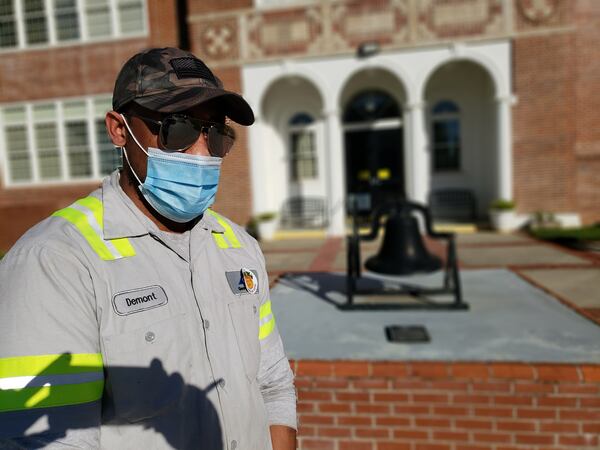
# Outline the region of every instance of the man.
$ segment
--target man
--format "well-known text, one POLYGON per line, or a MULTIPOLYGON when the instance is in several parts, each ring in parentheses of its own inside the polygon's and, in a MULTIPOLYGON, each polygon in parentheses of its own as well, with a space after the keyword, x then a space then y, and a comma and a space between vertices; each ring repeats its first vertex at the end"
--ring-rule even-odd
POLYGON ((147 50, 130 58, 117 77, 113 97, 113 110, 106 115, 106 127, 114 145, 123 149, 124 167, 103 181, 102 187, 36 225, 19 240, 0 264, 0 448, 141 448, 287 450, 295 448, 296 418, 293 378, 272 314, 264 259, 256 242, 240 227, 207 208, 214 202, 222 159, 231 149, 235 135, 227 120, 250 126, 254 120, 252 110, 242 97, 226 90, 205 64, 190 53, 173 48, 147 50))

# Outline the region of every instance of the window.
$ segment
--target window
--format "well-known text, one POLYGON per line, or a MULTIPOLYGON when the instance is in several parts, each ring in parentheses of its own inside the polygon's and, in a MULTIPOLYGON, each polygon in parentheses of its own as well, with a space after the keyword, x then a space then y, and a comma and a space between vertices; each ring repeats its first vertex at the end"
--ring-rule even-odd
POLYGON ((461 136, 459 110, 458 104, 448 100, 444 100, 437 103, 432 110, 433 157, 433 167, 434 171, 455 171, 460 170, 461 136))
POLYGON ((314 118, 308 114, 302 112, 294 115, 289 121, 291 149, 290 154, 290 175, 291 181, 296 182, 309 179, 314 179, 318 177, 317 166, 316 145, 315 141, 314 118))
POLYGON ((384 91, 376 90, 368 90, 360 93, 353 97, 349 102, 345 110, 343 119, 345 123, 351 123, 380 120, 385 119, 397 118, 401 116, 397 101, 391 96, 384 91))
POLYGON ((0 48, 24 48, 43 45, 54 45, 71 42, 84 42, 128 36, 144 35, 146 31, 146 21, 145 0, 0 0, 0 48))
POLYGON ((47 102, 6 107, 1 109, 4 140, 0 143, 6 156, 5 179, 8 185, 15 184, 37 184, 56 182, 97 179, 108 174, 121 165, 120 153, 114 147, 107 134, 104 122, 104 116, 111 108, 111 100, 109 96, 47 102))

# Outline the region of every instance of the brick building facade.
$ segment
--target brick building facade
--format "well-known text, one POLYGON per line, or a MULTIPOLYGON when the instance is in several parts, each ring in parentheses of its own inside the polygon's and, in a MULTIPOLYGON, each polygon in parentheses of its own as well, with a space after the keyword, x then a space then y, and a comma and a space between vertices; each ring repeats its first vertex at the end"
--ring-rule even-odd
POLYGON ((592 0, 480 0, 266 1, 107 0, 104 11, 90 10, 56 11, 34 14, 26 1, 14 0, 0 14, 15 26, 1 35, 0 126, 0 250, 6 250, 29 226, 97 186, 106 168, 109 151, 98 126, 118 69, 128 56, 147 46, 179 45, 185 35, 192 51, 207 61, 229 88, 243 92, 257 113, 257 125, 240 130, 235 152, 225 163, 216 208, 241 224, 256 212, 281 211, 291 198, 306 196, 322 200, 330 234, 343 234, 345 216, 344 201, 352 190, 367 180, 391 187, 388 193, 426 202, 434 190, 465 188, 473 191, 479 205, 478 217, 485 218, 488 203, 495 198, 515 199, 520 215, 542 210, 577 215, 584 224, 600 221, 600 204, 595 189, 600 183, 600 130, 595 125, 600 95, 599 51, 597 45, 600 5, 592 0), (359 159, 349 161, 351 138, 381 146, 382 164, 368 167, 359 159), (387 115, 367 117, 361 123, 351 122, 353 102, 385 101, 396 103, 387 115), (357 49, 363 44, 377 44, 374 56, 357 57, 357 49), (397 139, 401 156, 390 159, 390 139, 397 139), (101 31, 102 17, 111 17, 112 31, 101 31), (343 167, 359 164, 354 174, 343 167))

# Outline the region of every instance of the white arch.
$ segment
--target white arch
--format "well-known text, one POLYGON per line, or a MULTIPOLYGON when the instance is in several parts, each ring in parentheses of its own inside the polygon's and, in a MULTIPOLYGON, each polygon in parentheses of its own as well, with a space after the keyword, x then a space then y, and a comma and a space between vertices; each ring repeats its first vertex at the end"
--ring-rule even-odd
POLYGON ((450 62, 465 61, 471 62, 481 67, 492 79, 496 98, 507 97, 510 95, 510 89, 507 82, 503 77, 501 72, 495 63, 484 55, 475 51, 466 49, 464 50, 455 52, 442 59, 434 64, 418 79, 416 92, 416 101, 421 102, 425 99, 425 92, 428 83, 437 70, 450 62))
POLYGON ((369 59, 358 65, 352 70, 348 72, 344 78, 342 78, 337 86, 337 91, 333 94, 334 100, 333 105, 335 109, 338 109, 341 102, 344 91, 349 82, 357 75, 367 70, 380 69, 389 73, 395 77, 403 88, 407 103, 413 103, 416 99, 415 95, 416 91, 413 80, 403 68, 390 59, 383 57, 369 59))

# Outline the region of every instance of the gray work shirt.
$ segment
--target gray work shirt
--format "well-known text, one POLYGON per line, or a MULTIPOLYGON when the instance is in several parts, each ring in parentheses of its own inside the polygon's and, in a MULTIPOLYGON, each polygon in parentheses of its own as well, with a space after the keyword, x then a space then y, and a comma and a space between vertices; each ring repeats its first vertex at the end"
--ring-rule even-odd
POLYGON ((240 227, 221 217, 207 212, 190 231, 180 234, 161 232, 120 189, 118 172, 114 172, 86 201, 71 207, 84 212, 51 216, 26 232, 0 263, 0 447, 73 446, 82 448, 209 449, 272 449, 268 425, 279 424, 296 428, 296 400, 293 378, 270 308, 268 279, 262 254, 255 240, 240 227), (124 257, 100 259, 98 246, 104 246, 124 257), (73 224, 79 215, 95 222, 95 228, 73 224), (99 362, 93 370, 85 367, 97 356, 99 362), (93 401, 93 389, 98 389, 100 399, 93 401), (90 213, 85 206, 102 205, 90 213))

